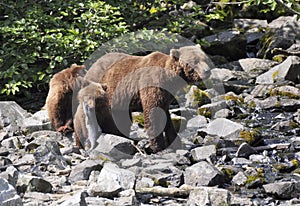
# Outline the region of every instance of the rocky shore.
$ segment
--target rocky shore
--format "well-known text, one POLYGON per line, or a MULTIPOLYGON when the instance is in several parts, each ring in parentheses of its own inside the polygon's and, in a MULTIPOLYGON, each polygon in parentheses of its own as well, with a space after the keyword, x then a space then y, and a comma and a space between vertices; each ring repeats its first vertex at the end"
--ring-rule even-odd
POLYGON ((109 134, 101 134, 97 148, 89 154, 76 148, 72 135, 64 136, 53 130, 45 110, 31 114, 14 102, 0 102, 0 205, 96 205, 192 205, 283 205, 300 205, 300 43, 300 22, 295 16, 279 18, 271 22, 249 19, 236 19, 231 29, 204 38, 211 45, 203 48, 212 58, 216 65, 209 81, 205 82, 206 89, 194 86, 185 89, 189 92, 179 94, 186 104, 180 108, 175 106, 170 111, 175 125, 182 124, 179 135, 184 148, 175 151, 170 148, 156 154, 148 155, 141 149, 146 137, 139 113, 134 114, 135 123, 132 127, 131 138, 137 141, 138 145, 132 140, 109 134))

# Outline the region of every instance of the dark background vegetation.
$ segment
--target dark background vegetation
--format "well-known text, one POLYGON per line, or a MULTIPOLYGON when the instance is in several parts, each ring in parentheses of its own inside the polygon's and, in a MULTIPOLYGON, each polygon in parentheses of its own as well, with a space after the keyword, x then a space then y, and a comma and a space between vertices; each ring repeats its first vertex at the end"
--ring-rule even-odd
POLYGON ((164 31, 179 34, 186 38, 190 38, 196 43, 202 43, 201 38, 205 36, 230 27, 234 18, 253 18, 266 19, 270 21, 281 15, 293 14, 292 10, 299 11, 299 0, 257 0, 239 1, 217 0, 213 1, 207 0, 195 0, 194 3, 180 0, 152 0, 148 1, 138 0, 126 0, 122 1, 112 0, 105 1, 91 0, 84 1, 78 0, 70 0, 66 1, 56 0, 7 0, 0 3, 0 100, 15 100, 26 108, 42 106, 48 91, 48 82, 53 74, 69 66, 73 63, 81 64, 101 45, 111 39, 134 31, 145 30, 164 31))

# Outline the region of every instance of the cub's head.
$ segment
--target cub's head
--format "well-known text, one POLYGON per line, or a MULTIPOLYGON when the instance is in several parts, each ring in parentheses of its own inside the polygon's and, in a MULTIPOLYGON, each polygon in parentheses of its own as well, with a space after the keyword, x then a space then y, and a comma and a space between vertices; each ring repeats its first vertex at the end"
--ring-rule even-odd
POLYGON ((199 45, 194 45, 196 46, 185 46, 178 49, 171 49, 170 54, 171 58, 172 57, 179 62, 182 72, 181 76, 184 79, 189 83, 196 82, 198 82, 202 80, 208 79, 211 73, 211 69, 215 67, 213 63, 210 58, 206 55, 199 45))
POLYGON ((96 104, 101 104, 101 102, 102 102, 106 104, 107 103, 107 99, 106 88, 107 88, 105 84, 101 84, 93 82, 90 82, 89 84, 81 89, 80 90, 78 94, 78 99, 80 103, 84 103, 86 105, 90 108, 95 108, 96 104))

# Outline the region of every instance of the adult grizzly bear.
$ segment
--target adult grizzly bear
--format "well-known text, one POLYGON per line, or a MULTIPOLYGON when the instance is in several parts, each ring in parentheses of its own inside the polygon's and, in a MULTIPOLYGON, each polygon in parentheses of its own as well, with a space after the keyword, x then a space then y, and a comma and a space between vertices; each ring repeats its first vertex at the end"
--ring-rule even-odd
MULTIPOLYGON (((150 140, 150 149, 155 153, 164 149, 172 143, 177 136, 177 134, 172 124, 169 112, 169 106, 174 99, 174 94, 187 83, 199 82, 206 78, 210 75, 210 71, 214 66, 212 62, 206 54, 201 49, 197 44, 196 46, 186 46, 179 49, 172 49, 169 55, 159 52, 154 52, 145 56, 125 56, 113 64, 106 71, 99 81, 107 84, 107 92, 114 119, 118 128, 125 136, 129 135, 131 121, 131 112, 143 110, 144 116, 144 125, 150 140), (162 134, 165 133, 166 139, 162 134)), ((91 79, 91 74, 97 73, 98 68, 96 65, 87 71, 85 78, 91 79)), ((97 65, 102 65, 98 61, 97 65)))
POLYGON ((55 74, 50 81, 49 86, 49 90, 48 95, 46 99, 46 106, 48 113, 49 118, 52 124, 56 130, 65 134, 73 130, 72 105, 72 101, 73 91, 76 85, 76 82, 79 75, 83 70, 86 66, 80 65, 72 64, 70 68, 67 68, 55 74))

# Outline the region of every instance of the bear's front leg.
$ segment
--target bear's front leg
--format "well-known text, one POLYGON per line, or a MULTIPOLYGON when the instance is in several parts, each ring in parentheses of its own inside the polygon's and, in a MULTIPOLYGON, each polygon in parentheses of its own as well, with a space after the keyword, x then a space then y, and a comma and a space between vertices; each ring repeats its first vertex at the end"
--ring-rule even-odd
POLYGON ((148 99, 142 99, 142 103, 144 115, 144 126, 146 130, 148 136, 150 140, 150 148, 154 154, 166 148, 167 144, 164 137, 163 133, 167 122, 167 115, 164 108, 158 107, 159 103, 156 99, 152 99, 146 98, 148 99))

